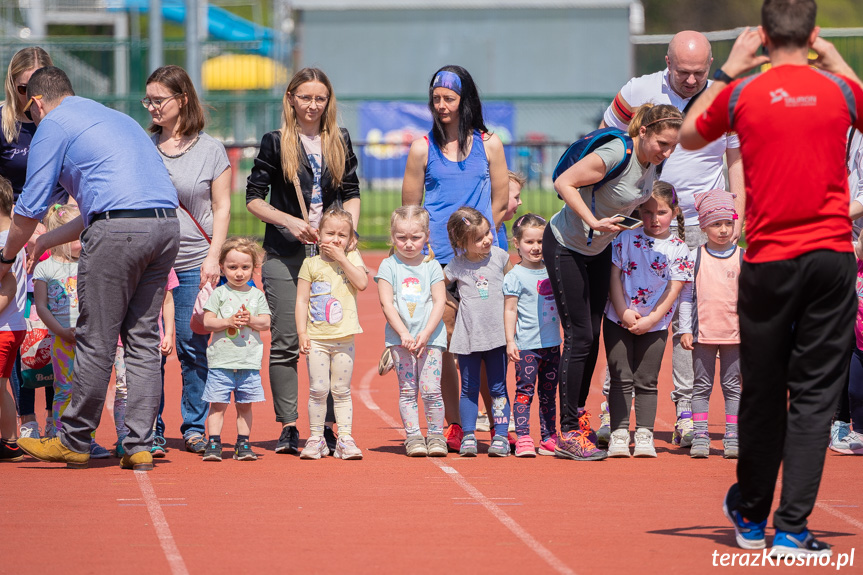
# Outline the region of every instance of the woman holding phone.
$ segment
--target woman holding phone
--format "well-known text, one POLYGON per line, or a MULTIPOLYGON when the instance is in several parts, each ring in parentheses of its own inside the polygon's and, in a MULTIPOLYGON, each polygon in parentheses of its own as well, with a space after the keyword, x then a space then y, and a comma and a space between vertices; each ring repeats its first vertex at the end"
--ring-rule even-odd
POLYGON ((602 145, 566 170, 555 180, 555 189, 566 205, 550 220, 543 237, 543 253, 564 332, 564 340, 559 373, 561 432, 555 454, 560 457, 578 460, 604 459, 608 454, 596 447, 587 412, 584 408, 597 358, 602 315, 608 297, 611 271, 611 241, 623 228, 617 215, 630 215, 638 205, 650 198, 656 167, 669 157, 677 143, 679 130, 683 120, 681 112, 673 106, 646 104, 638 109, 629 126, 629 135, 633 140, 632 157, 621 174, 594 189, 594 185, 625 160, 627 149, 620 139, 602 145))

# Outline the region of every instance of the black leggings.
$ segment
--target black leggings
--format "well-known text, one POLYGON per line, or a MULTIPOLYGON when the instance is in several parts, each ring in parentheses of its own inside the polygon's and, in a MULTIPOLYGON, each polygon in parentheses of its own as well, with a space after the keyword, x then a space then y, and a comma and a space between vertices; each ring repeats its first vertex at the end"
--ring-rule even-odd
POLYGON ((603 311, 608 298, 611 267, 611 245, 607 246, 601 253, 593 256, 586 256, 562 246, 555 238, 551 226, 547 226, 543 238, 543 255, 559 312, 564 338, 559 374, 559 384, 561 423, 561 432, 578 430, 578 408, 585 405, 598 354, 603 311))

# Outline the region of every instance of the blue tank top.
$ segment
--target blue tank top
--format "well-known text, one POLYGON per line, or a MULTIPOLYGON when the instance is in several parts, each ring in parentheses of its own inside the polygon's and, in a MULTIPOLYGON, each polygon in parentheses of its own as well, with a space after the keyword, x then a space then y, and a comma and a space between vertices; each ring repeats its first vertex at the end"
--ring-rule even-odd
MULTIPOLYGON (((446 158, 435 142, 431 131, 427 137, 429 147, 425 181, 424 206, 430 214, 430 242, 436 258, 441 265, 446 265, 454 255, 447 233, 447 222, 452 213, 462 206, 474 207, 485 216, 493 228, 489 166, 480 132, 474 131, 471 151, 466 159, 458 163, 446 158)), ((493 245, 498 245, 496 234, 493 245)))

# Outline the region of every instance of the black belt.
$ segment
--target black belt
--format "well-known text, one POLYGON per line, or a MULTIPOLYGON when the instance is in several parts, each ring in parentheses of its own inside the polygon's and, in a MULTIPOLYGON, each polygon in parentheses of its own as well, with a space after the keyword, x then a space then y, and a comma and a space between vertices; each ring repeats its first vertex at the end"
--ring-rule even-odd
POLYGON ((112 210, 92 215, 90 219, 91 222, 102 220, 108 220, 116 218, 160 218, 158 217, 172 218, 176 218, 176 210, 171 208, 152 208, 150 209, 130 209, 112 210))

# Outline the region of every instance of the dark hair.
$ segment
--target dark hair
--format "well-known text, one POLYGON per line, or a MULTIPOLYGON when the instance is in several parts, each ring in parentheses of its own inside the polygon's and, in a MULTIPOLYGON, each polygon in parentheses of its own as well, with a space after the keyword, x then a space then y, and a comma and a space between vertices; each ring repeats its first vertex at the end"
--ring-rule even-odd
POLYGON ((14 202, 14 195, 11 183, 7 178, 0 176, 0 214, 7 216, 11 216, 14 202))
POLYGON ((37 95, 41 95, 44 103, 53 103, 65 96, 75 96, 70 80, 64 71, 54 66, 46 66, 35 71, 28 82, 27 89, 27 94, 28 98, 32 98, 37 95))
POLYGON ((473 208, 463 206, 455 211, 448 220, 447 225, 448 236, 451 245, 456 255, 463 255, 466 251, 467 243, 475 238, 477 232, 477 228, 484 222, 491 227, 487 218, 480 212, 473 208))
POLYGON ((514 222, 512 229, 513 238, 519 241, 521 240, 524 228, 545 228, 547 223, 545 219, 538 215, 533 213, 529 213, 521 216, 514 222))
MULTIPOLYGON (((181 66, 169 65, 157 69, 147 78, 146 85, 157 83, 161 84, 174 94, 181 94, 186 96, 185 102, 180 98, 178 129, 180 135, 185 136, 196 135, 204 129, 205 123, 205 115, 193 83, 187 72, 181 66)), ((148 128, 151 133, 162 133, 162 127, 152 123, 148 128)))
POLYGON ((670 128, 678 130, 681 128, 683 121, 683 114, 679 109, 671 105, 655 105, 650 103, 646 103, 636 109, 628 128, 628 133, 630 137, 637 137, 643 125, 646 129, 647 134, 658 133, 670 128))
POLYGON ((439 148, 445 144, 445 134, 443 126, 437 115, 433 101, 434 81, 439 72, 448 71, 457 75, 461 81, 461 88, 460 101, 458 109, 459 118, 458 145, 459 150, 462 154, 466 154, 473 131, 477 130, 484 134, 490 132, 483 122, 482 106, 476 85, 467 70, 460 66, 452 65, 447 65, 435 72, 429 84, 429 97, 428 106, 431 112, 433 120, 433 137, 439 148))
POLYGON ((798 48, 807 46, 809 36, 815 26, 817 7, 814 0, 765 0, 762 6, 761 15, 763 29, 770 40, 775 47, 783 47, 798 48))
POLYGON ((676 193, 674 186, 667 182, 658 180, 654 182, 651 196, 659 200, 666 202, 673 210, 677 210, 676 218, 677 222, 677 233, 680 239, 685 241, 685 220, 682 212, 679 208, 679 199, 676 193))

